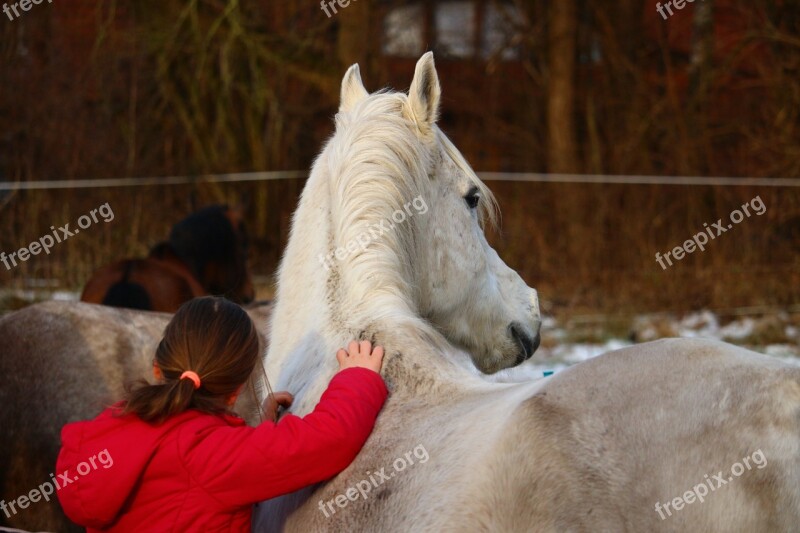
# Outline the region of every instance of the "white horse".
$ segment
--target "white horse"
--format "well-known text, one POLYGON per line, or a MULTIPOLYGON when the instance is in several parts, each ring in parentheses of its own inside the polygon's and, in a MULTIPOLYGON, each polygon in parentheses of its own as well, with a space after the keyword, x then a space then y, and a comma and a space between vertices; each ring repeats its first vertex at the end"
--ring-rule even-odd
POLYGON ((335 133, 315 162, 293 220, 289 243, 281 265, 266 366, 277 387, 295 393, 294 414, 309 414, 337 367, 333 354, 351 337, 368 338, 387 347, 383 373, 391 392, 374 431, 354 463, 330 481, 259 505, 254 517, 255 531, 796 531, 800 528, 800 370, 758 354, 713 341, 672 339, 645 344, 606 354, 545 379, 513 384, 492 383, 484 375, 520 363, 538 344, 539 312, 535 294, 500 259, 484 238, 480 219, 492 215, 492 197, 458 151, 436 125, 440 88, 431 53, 420 59, 408 94, 384 91, 370 94, 363 87, 356 64, 344 76, 335 133), (408 203, 422 197, 426 209, 412 212, 408 203))

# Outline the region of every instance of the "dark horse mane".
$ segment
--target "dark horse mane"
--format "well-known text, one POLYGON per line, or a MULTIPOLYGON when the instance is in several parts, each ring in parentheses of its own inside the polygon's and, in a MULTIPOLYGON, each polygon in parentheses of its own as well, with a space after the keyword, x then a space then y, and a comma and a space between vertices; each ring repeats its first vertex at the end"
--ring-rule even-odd
MULTIPOLYGON (((245 252, 247 248, 247 241, 244 226, 239 220, 235 221, 229 216, 230 206, 223 204, 219 204, 206 207, 191 214, 174 225, 170 233, 168 242, 177 257, 186 264, 198 280, 204 280, 208 265, 217 262, 221 258, 235 258, 240 251, 237 247, 237 232, 242 240, 241 247, 245 252)), ((220 293, 228 289, 223 287, 207 287, 211 293, 220 293)))

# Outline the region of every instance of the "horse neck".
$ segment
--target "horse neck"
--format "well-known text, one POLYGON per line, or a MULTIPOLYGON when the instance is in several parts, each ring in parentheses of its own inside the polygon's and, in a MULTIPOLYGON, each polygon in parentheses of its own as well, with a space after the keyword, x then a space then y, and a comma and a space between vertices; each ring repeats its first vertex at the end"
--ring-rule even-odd
MULTIPOLYGON (((452 397, 475 386, 486 385, 477 378, 477 371, 469 363, 467 356, 455 349, 436 331, 413 321, 384 321, 372 322, 367 336, 385 348, 386 352, 381 372, 395 400, 419 398, 433 399, 442 396, 452 397)), ((269 375, 278 376, 274 390, 287 390, 296 397, 292 407, 293 414, 303 416, 312 411, 332 378, 339 370, 334 354, 352 336, 329 323, 324 327, 311 327, 285 355, 277 373, 275 365, 269 365, 269 375)), ((275 352, 270 351, 269 359, 275 352)))

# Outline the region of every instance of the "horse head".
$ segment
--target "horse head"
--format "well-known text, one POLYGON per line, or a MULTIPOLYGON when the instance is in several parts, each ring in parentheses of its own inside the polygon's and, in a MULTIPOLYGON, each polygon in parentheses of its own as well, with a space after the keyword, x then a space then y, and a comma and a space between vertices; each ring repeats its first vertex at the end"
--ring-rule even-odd
POLYGON ((248 303, 254 300, 254 289, 247 262, 249 244, 248 237, 241 213, 237 209, 222 205, 212 205, 193 213, 179 222, 173 227, 169 237, 169 243, 175 253, 189 268, 208 293, 224 296, 238 303, 248 303))
POLYGON ((385 326, 406 319, 417 319, 445 337, 447 341, 469 354, 476 367, 487 374, 518 364, 531 356, 539 344, 540 317, 537 293, 501 260, 484 236, 484 223, 493 223, 496 217, 495 199, 450 140, 436 125, 441 89, 431 53, 419 59, 409 94, 387 91, 368 94, 355 64, 344 75, 335 132, 316 160, 293 220, 291 236, 280 268, 268 366, 277 371, 288 352, 329 350, 350 336, 369 336, 378 322, 385 326))

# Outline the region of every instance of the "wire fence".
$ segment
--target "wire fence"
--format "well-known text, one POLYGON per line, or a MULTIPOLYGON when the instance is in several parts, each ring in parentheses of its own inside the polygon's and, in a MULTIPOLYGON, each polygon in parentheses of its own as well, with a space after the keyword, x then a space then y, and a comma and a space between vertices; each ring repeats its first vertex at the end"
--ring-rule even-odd
MULTIPOLYGON (((540 183, 577 183, 600 184, 700 186, 751 186, 800 188, 800 178, 778 177, 715 177, 693 176, 661 176, 573 174, 522 173, 502 172, 478 172, 479 177, 485 181, 529 182, 540 183)), ((201 183, 226 183, 302 179, 308 177, 308 171, 298 170, 288 171, 270 171, 216 174, 206 174, 191 176, 137 177, 32 181, 16 182, 0 182, 0 190, 78 189, 192 184, 201 183)))

